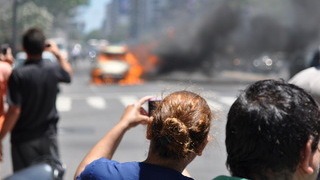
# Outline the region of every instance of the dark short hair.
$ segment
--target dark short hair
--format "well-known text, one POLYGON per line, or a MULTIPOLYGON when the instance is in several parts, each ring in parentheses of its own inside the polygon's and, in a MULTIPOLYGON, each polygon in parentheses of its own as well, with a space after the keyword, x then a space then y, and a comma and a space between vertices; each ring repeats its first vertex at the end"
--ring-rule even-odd
POLYGON ((312 150, 315 151, 319 142, 320 124, 319 120, 320 116, 318 105, 312 97, 302 89, 292 84, 285 83, 284 81, 268 80, 263 80, 252 84, 245 89, 239 96, 230 108, 227 119, 226 132, 226 140, 227 158, 226 165, 233 176, 243 177, 250 179, 273 179, 272 176, 279 177, 279 173, 285 177, 290 177, 296 169, 301 158, 300 154, 309 139, 313 137, 312 150))
POLYGON ((37 28, 31 28, 27 30, 23 35, 22 41, 23 47, 25 50, 27 54, 34 55, 42 55, 43 50, 44 52, 45 45, 45 41, 46 39, 44 34, 42 30, 37 28))

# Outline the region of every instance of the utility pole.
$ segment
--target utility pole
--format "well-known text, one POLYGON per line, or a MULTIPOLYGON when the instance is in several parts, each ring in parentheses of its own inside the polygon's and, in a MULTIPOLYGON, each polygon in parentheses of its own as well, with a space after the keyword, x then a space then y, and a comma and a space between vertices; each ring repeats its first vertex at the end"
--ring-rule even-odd
POLYGON ((131 38, 135 40, 137 40, 138 34, 138 24, 139 8, 139 0, 135 0, 131 1, 132 5, 131 3, 131 9, 130 14, 131 12, 130 19, 130 23, 131 23, 130 27, 130 31, 129 33, 131 38))
POLYGON ((17 36, 17 20, 18 6, 19 0, 14 0, 13 2, 13 6, 12 7, 13 9, 12 13, 13 11, 12 18, 12 42, 11 46, 13 55, 17 54, 16 53, 17 36))

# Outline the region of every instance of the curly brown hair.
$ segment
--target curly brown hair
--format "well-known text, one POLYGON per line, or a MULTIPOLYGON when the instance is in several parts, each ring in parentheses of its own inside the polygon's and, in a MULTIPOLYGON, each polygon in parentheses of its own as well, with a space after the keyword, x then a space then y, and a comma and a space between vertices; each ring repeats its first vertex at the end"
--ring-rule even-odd
POLYGON ((207 139, 209 132, 213 115, 211 110, 204 98, 197 94, 189 91, 178 91, 170 94, 161 101, 153 112, 152 115, 154 118, 153 122, 148 126, 148 130, 153 147, 152 148, 160 157, 174 159, 183 159, 191 152, 197 153, 202 145, 207 142, 207 139))

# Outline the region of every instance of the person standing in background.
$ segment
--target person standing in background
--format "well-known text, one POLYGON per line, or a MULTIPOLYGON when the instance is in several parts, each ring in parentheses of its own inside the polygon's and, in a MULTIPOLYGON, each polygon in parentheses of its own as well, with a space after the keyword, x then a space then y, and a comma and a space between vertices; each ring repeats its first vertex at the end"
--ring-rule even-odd
POLYGON ((5 99, 7 88, 7 82, 12 71, 12 65, 14 61, 14 59, 11 52, 11 48, 7 47, 2 47, 0 57, 0 132, 1 130, 5 115, 5 99))
POLYGON ((318 48, 314 54, 312 61, 309 67, 300 71, 293 76, 287 81, 291 84, 293 84, 302 88, 307 92, 311 94, 316 101, 320 104, 320 82, 319 84, 320 78, 320 65, 319 67, 320 59, 320 49, 318 48))
POLYGON ((59 161, 59 156, 57 138, 57 125, 59 117, 56 107, 56 98, 59 91, 58 83, 62 82, 69 83, 71 82, 72 69, 69 63, 61 55, 61 54, 55 42, 47 42, 42 30, 37 28, 31 28, 24 33, 22 40, 23 48, 27 55, 27 59, 23 66, 15 68, 12 72, 8 82, 8 101, 9 107, 6 113, 3 127, 0 133, 0 144, 8 132, 11 132, 11 151, 13 170, 15 172, 28 167, 35 161, 45 157, 54 159, 59 161), (42 55, 43 51, 50 51, 56 58, 58 63, 49 62, 42 59, 42 55))

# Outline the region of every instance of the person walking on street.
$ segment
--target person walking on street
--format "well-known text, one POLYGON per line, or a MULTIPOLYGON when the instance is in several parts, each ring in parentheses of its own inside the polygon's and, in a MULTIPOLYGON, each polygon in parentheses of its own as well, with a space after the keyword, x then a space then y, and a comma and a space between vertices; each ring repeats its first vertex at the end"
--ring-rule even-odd
POLYGON ((9 107, 6 113, 3 127, 0 133, 0 144, 8 132, 11 132, 11 151, 13 170, 15 172, 31 165, 35 161, 45 157, 59 160, 58 146, 57 141, 57 125, 59 117, 56 107, 56 100, 59 89, 58 85, 60 82, 71 83, 72 68, 69 63, 61 55, 57 45, 53 42, 47 42, 42 30, 37 28, 31 28, 24 33, 22 40, 23 48, 27 55, 27 59, 23 66, 14 68, 8 82, 8 100, 9 107), (43 51, 50 51, 56 58, 58 63, 49 62, 42 59, 42 55, 43 51))

